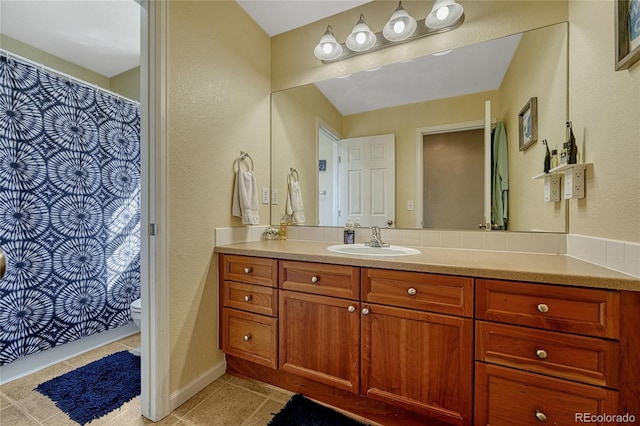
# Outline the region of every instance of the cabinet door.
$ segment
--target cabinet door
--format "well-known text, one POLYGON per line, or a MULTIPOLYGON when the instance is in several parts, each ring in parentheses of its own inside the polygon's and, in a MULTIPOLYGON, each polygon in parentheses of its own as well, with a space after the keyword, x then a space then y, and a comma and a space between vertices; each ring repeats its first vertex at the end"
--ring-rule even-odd
POLYGON ((473 320, 456 317, 364 303, 362 313, 362 395, 396 405, 440 419, 452 424, 471 425, 472 403, 473 330, 473 320))
POLYGON ((359 392, 359 332, 360 326, 359 303, 355 301, 288 291, 280 291, 280 369, 313 380, 355 393, 359 392))

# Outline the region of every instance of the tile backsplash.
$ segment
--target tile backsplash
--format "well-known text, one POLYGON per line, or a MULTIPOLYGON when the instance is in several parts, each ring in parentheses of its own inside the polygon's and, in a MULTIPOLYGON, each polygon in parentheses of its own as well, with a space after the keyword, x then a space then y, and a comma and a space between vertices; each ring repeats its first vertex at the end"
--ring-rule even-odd
POLYGON ((636 243, 572 234, 567 234, 567 254, 573 257, 586 261, 637 277, 640 277, 640 244, 636 243))
MULTIPOLYGON (((640 244, 572 234, 486 231, 446 231, 424 230, 381 229, 382 240, 392 244, 411 246, 433 247, 554 254, 563 254, 634 276, 640 277, 640 244)), ((335 227, 323 227, 289 226, 288 231, 288 238, 296 240, 311 240, 338 243, 343 241, 343 229, 335 227)), ((222 245, 260 240, 266 226, 248 226, 246 227, 219 228, 215 229, 215 245, 222 245)), ((356 228, 356 243, 363 243, 369 240, 370 228, 356 228)))

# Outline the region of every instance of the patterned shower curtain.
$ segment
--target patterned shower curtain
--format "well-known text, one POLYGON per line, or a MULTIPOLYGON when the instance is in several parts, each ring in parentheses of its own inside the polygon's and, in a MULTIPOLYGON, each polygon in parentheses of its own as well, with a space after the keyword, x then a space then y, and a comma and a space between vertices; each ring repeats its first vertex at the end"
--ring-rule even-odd
POLYGON ((7 273, 0 283, 0 366, 24 356, 130 323, 129 304, 139 296, 140 222, 140 132, 139 105, 57 76, 34 66, 0 55, 0 246, 7 256, 7 273))

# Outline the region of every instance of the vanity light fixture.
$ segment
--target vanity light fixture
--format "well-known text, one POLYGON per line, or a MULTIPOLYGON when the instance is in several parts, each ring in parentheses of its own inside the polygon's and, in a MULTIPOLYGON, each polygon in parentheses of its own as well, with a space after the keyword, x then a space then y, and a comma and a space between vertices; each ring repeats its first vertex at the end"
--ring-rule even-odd
POLYGON ((383 29, 383 34, 384 38, 392 42, 397 42, 405 40, 413 34, 417 27, 417 21, 410 15, 407 12, 402 6, 402 2, 400 1, 398 6, 387 23, 385 25, 383 29))
POLYGON ((372 48, 376 44, 377 36, 370 29, 366 23, 365 17, 362 13, 359 20, 346 40, 346 45, 351 51, 358 52, 363 52, 372 48))
POLYGON ((314 50, 314 55, 318 58, 322 60, 333 60, 339 57, 343 54, 343 49, 342 45, 337 42, 333 33, 331 26, 329 25, 326 31, 323 35, 320 41, 314 50))
POLYGON ((360 13, 360 18, 345 42, 341 44, 336 41, 331 26, 328 26, 326 31, 314 49, 314 55, 324 63, 329 63, 338 61, 362 54, 379 50, 383 48, 428 36, 452 30, 460 26, 464 21, 463 7, 454 0, 436 0, 430 13, 425 19, 418 22, 403 8, 401 0, 381 32, 373 33, 366 23, 364 15, 360 13))
POLYGON ((440 29, 449 26, 458 20, 463 14, 463 7, 454 0, 436 0, 436 1, 431 11, 425 19, 425 25, 430 28, 435 29, 440 29))

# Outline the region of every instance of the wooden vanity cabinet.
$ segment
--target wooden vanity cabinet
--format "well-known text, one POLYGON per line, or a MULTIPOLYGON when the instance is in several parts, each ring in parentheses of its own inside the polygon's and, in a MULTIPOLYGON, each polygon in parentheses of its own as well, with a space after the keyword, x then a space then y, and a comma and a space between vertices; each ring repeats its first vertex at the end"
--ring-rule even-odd
POLYGON ((277 368, 278 358, 278 297, 277 282, 278 264, 277 260, 244 256, 219 255, 219 274, 221 310, 220 333, 220 346, 225 353, 268 367, 277 368))
POLYGON ((228 372, 280 386, 389 425, 410 425, 435 424, 508 426, 538 424, 574 425, 576 413, 634 415, 640 418, 640 332, 640 292, 599 289, 454 276, 220 254, 219 259, 221 315, 221 347, 227 355, 228 372))
POLYGON ((284 371, 354 393, 359 393, 360 373, 360 317, 359 310, 360 269, 356 267, 293 261, 280 261, 280 357, 279 368, 284 371))
POLYGON ((442 275, 362 268, 362 359, 361 392, 363 396, 395 405, 445 421, 450 424, 463 425, 472 425, 473 375, 473 321, 472 316, 473 296, 473 279, 466 277, 455 277, 442 275))
POLYGON ((360 323, 359 302, 351 300, 289 291, 281 291, 280 302, 280 369, 293 374, 355 393, 359 392, 360 323))
POLYGON ((576 425, 576 416, 586 412, 591 415, 636 413, 638 408, 638 367, 630 367, 627 360, 638 347, 637 333, 622 321, 621 307, 628 298, 638 301, 637 295, 627 292, 483 279, 477 279, 476 284, 476 325, 475 422, 479 425, 534 425, 543 422, 560 425, 576 425), (636 380, 635 390, 623 385, 630 380, 636 380))

